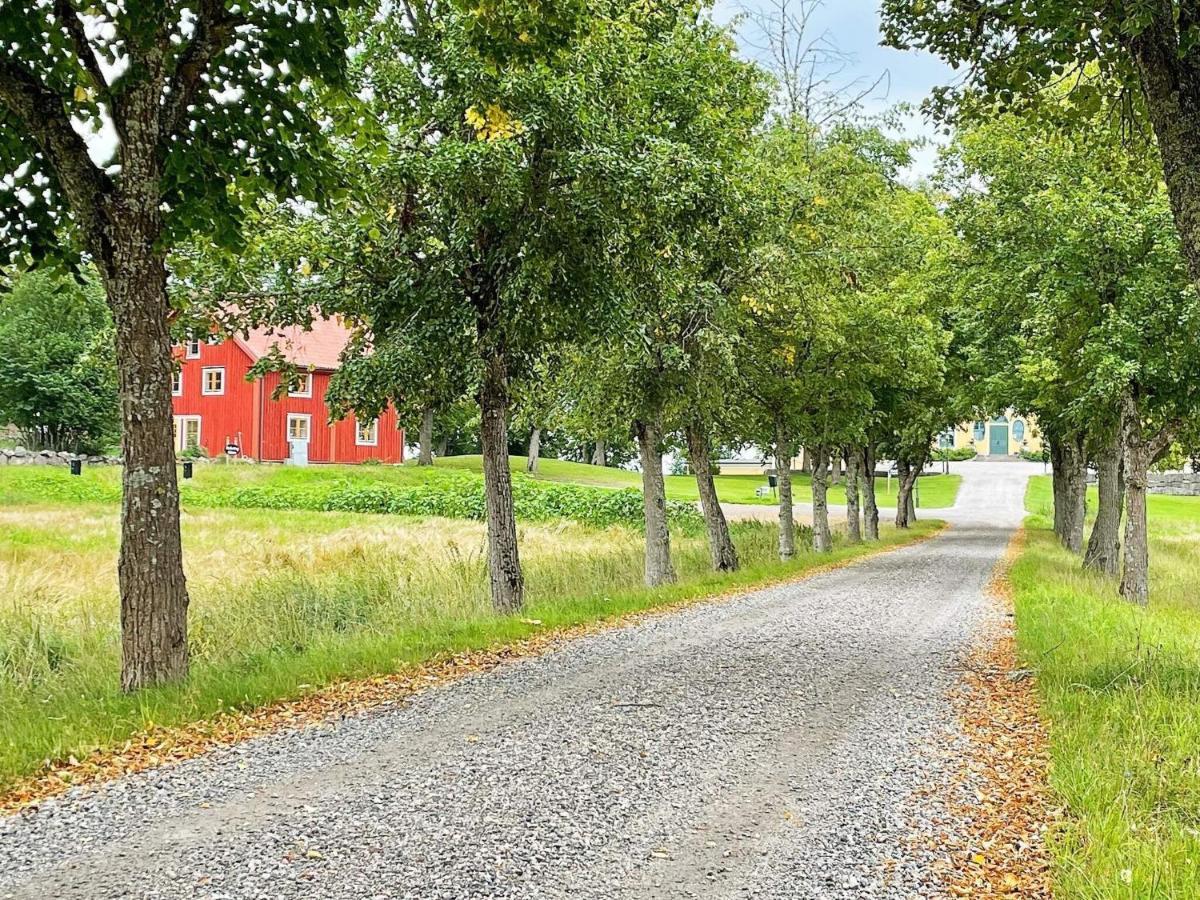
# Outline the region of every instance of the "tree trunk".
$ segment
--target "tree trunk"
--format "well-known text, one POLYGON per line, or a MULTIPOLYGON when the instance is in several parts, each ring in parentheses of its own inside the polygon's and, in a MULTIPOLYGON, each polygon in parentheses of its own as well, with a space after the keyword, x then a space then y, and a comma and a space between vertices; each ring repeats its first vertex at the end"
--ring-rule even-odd
POLYGON ((1065 470, 1061 441, 1056 437, 1047 435, 1047 440, 1050 458, 1052 479, 1053 531, 1062 543, 1065 534, 1063 526, 1064 514, 1067 505, 1064 499, 1064 482, 1062 474, 1065 470))
POLYGON ((859 448, 847 447, 844 454, 845 482, 845 490, 847 501, 847 532, 850 543, 860 543, 862 539, 862 530, 860 516, 860 482, 861 452, 859 448))
POLYGON ((494 351, 485 357, 483 380, 480 388, 481 434, 487 518, 489 575, 493 607, 498 613, 507 614, 520 610, 523 604, 523 576, 519 560, 518 541, 508 455, 508 432, 507 423, 508 389, 506 361, 502 352, 494 351))
POLYGON ((875 451, 874 446, 868 443, 861 449, 862 468, 860 474, 860 484, 862 489, 864 530, 866 541, 879 541, 879 511, 875 489, 875 480, 874 475, 876 466, 875 451))
POLYGON ((1122 398, 1121 417, 1122 447, 1127 494, 1126 501, 1127 509, 1125 537, 1124 565, 1119 593, 1128 601, 1144 606, 1149 602, 1149 556, 1146 496, 1150 458, 1143 436, 1140 409, 1136 399, 1130 392, 1122 398))
POLYGON ((634 427, 639 449, 643 480, 645 533, 645 584, 651 587, 674 582, 676 577, 671 557, 661 450, 658 426, 656 422, 636 421, 634 427))
POLYGON ((792 453, 791 444, 782 426, 777 424, 775 447, 775 461, 778 497, 779 539, 779 552, 781 560, 786 561, 795 557, 795 527, 793 509, 791 467, 792 453))
POLYGON ((422 412, 422 417, 419 434, 419 451, 418 466, 433 466, 433 443, 434 409, 427 406, 422 412))
POLYGON ((1193 282, 1200 286, 1200 73, 1197 69, 1195 49, 1182 50, 1180 29, 1173 17, 1174 4, 1148 4, 1151 11, 1141 31, 1128 39, 1129 48, 1138 69, 1149 118, 1156 135, 1163 165, 1164 177, 1183 251, 1193 282))
POLYGON ((606 441, 603 439, 598 439, 595 444, 592 460, 592 465, 603 467, 607 467, 607 458, 606 441))
POLYGON ((820 444, 813 448, 813 470, 811 478, 813 533, 813 550, 818 553, 829 553, 832 548, 832 538, 829 522, 827 493, 828 492, 830 465, 830 451, 828 445, 820 444))
POLYGON ((1118 573, 1120 562, 1120 532, 1124 499, 1124 482, 1120 430, 1107 439, 1098 454, 1098 483, 1099 501, 1097 515, 1089 540, 1083 562, 1083 568, 1113 576, 1118 573))
POLYGON ((531 474, 537 474, 540 454, 541 428, 535 426, 532 430, 530 436, 526 471, 531 474))
POLYGON ((448 440, 444 437, 439 441, 435 452, 438 458, 445 458, 448 454, 448 440))
POLYGON ((897 528, 908 529, 916 520, 916 511, 914 493, 917 481, 923 468, 923 461, 912 462, 905 460, 897 460, 898 484, 897 507, 895 523, 897 528))
POLYGON ((121 599, 122 662, 121 685, 126 692, 184 678, 188 668, 187 615, 189 600, 183 568, 171 390, 173 367, 165 266, 155 247, 157 204, 142 220, 133 210, 125 209, 128 218, 113 221, 112 258, 100 266, 114 317, 122 423, 123 487, 118 577, 121 599))
POLYGON ((843 462, 840 456, 829 450, 830 467, 830 483, 835 486, 841 484, 843 479, 843 462))
POLYGON ((1073 553, 1082 553, 1086 517, 1087 459, 1085 440, 1082 434, 1076 434, 1060 441, 1058 454, 1061 468, 1055 470, 1053 477, 1057 483, 1055 492, 1056 512, 1055 518, 1059 531, 1060 542, 1073 553))
POLYGON ((709 540, 713 569, 717 571, 737 571, 739 563, 726 519, 719 503, 712 472, 711 454, 708 434, 702 426, 694 422, 687 425, 688 460, 695 477, 709 540))

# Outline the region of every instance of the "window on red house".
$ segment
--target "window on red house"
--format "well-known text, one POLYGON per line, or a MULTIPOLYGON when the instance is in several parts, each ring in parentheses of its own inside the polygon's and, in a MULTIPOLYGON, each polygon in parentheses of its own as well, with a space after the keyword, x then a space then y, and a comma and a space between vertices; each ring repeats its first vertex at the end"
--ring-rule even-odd
POLYGON ((224 392, 224 367, 211 367, 202 370, 202 393, 205 395, 222 395, 224 392))
POLYGON ((310 441, 310 416, 293 414, 288 416, 287 421, 287 432, 289 441, 310 441))
POLYGON ((183 392, 183 374, 181 369, 177 368, 172 372, 172 396, 181 396, 183 392))
POLYGON ((356 444, 360 446, 376 446, 378 443, 378 419, 363 422, 361 421, 357 422, 356 440, 356 444))
POLYGON ((186 344, 186 357, 190 359, 200 358, 200 350, 201 342, 197 339, 189 339, 186 344))
POLYGON ((297 374, 293 387, 289 389, 288 395, 292 397, 312 398, 312 373, 302 372, 297 374))

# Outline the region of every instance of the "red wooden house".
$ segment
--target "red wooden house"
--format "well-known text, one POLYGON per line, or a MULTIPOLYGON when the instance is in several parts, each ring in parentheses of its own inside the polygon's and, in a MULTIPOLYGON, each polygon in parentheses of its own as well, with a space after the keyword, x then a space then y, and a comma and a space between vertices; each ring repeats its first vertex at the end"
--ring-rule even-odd
POLYGON ((318 319, 308 331, 296 327, 255 330, 245 338, 192 340, 175 350, 179 364, 172 387, 177 452, 198 445, 210 456, 230 454, 262 461, 298 461, 303 456, 313 463, 359 463, 368 460, 399 464, 404 458, 404 433, 399 429, 395 408, 389 407, 378 419, 361 420, 352 415, 331 424, 324 399, 331 375, 338 369, 340 355, 351 334, 339 321, 318 319), (300 385, 274 398, 283 377, 278 372, 246 380, 251 366, 276 348, 300 370, 300 385))

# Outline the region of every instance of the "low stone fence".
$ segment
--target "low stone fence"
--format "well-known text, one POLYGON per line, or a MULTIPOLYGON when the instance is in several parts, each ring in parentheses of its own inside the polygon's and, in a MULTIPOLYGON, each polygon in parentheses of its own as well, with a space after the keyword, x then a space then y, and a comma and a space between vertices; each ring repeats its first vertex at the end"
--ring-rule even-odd
POLYGON ((1153 494, 1184 496, 1200 496, 1200 473, 1169 472, 1165 473, 1149 473, 1148 491, 1153 494))
POLYGON ((48 465, 67 466, 72 460, 79 459, 88 465, 121 465, 121 458, 116 456, 104 456, 75 454, 64 451, 58 452, 46 450, 42 451, 34 451, 19 447, 8 449, 0 449, 0 465, 48 465))

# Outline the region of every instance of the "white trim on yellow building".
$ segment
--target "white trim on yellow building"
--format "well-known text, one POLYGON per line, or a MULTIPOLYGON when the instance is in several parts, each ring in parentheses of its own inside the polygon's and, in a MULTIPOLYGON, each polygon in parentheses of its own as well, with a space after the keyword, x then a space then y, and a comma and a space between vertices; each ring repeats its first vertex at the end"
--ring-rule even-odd
POLYGON ((952 431, 940 436, 938 443, 939 449, 974 449, 978 455, 996 458, 1019 456, 1022 452, 1037 453, 1042 452, 1042 438, 1034 418, 1019 415, 1010 409, 1000 415, 961 424, 952 431))

